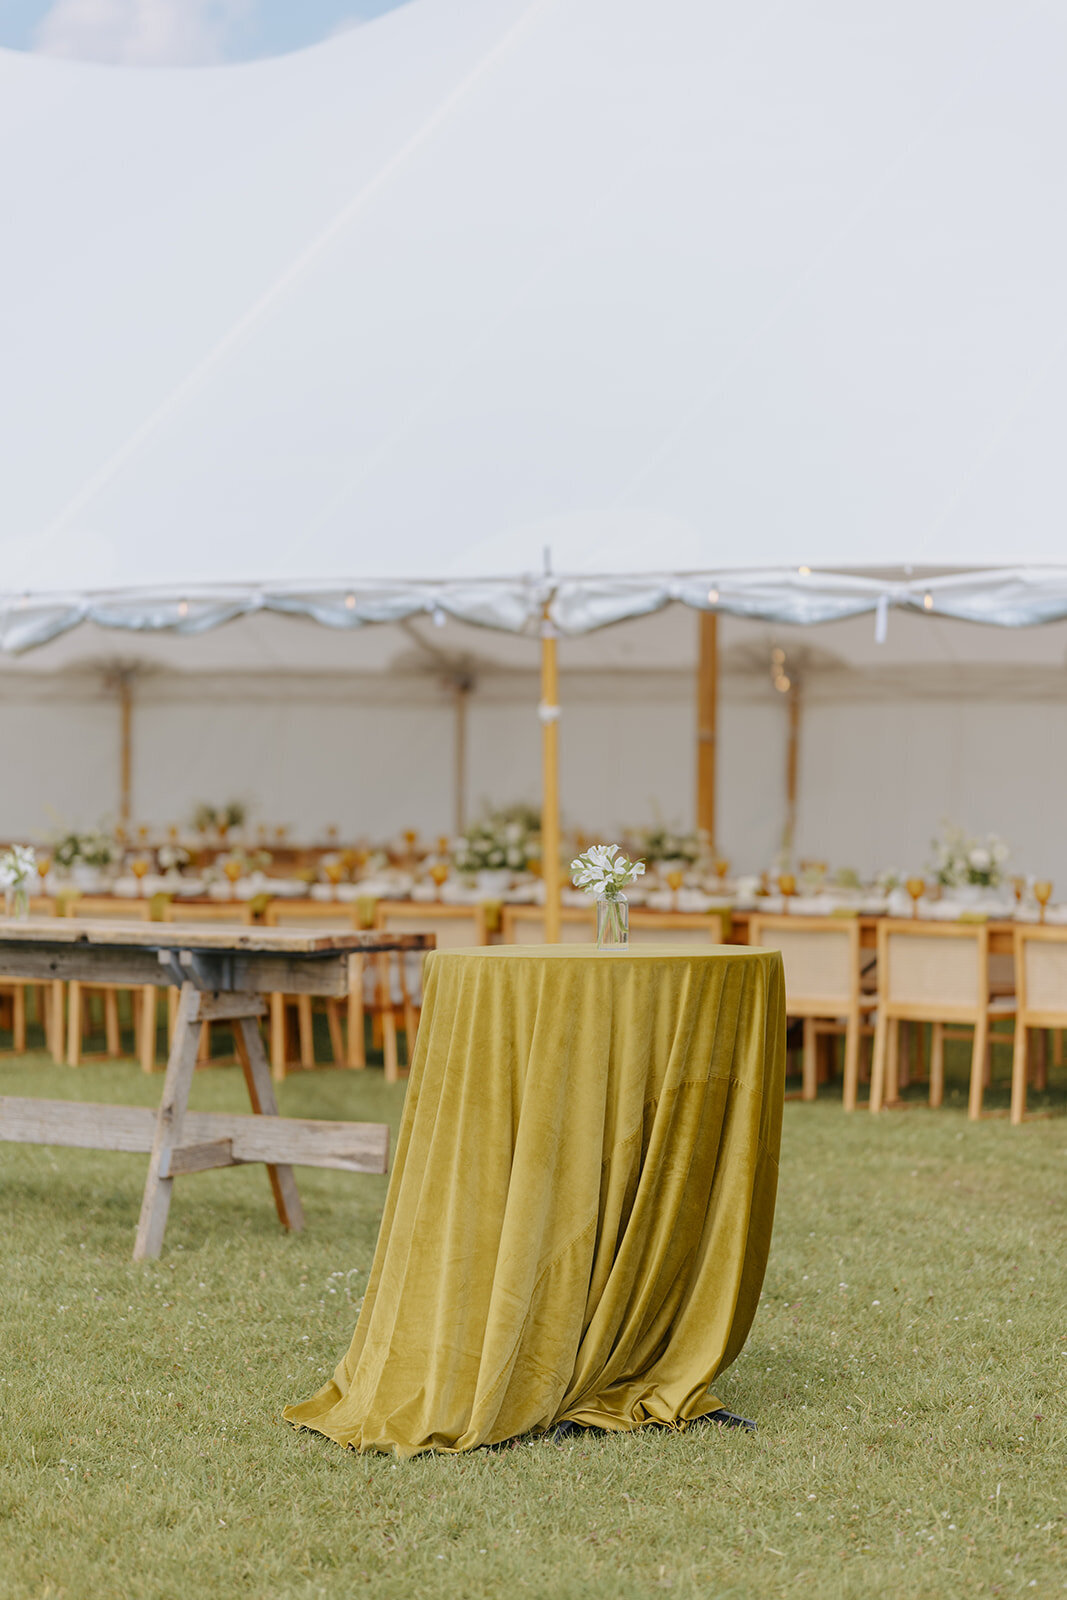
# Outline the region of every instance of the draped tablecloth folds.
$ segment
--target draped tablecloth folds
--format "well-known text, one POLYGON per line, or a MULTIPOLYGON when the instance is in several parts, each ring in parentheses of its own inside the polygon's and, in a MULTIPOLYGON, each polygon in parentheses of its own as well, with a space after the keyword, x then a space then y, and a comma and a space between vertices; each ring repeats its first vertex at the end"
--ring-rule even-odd
POLYGON ((366 1294, 350 1348, 325 1388, 284 1415, 346 1446, 410 1456, 424 1450, 463 1451, 569 1421, 616 1431, 651 1423, 675 1425, 721 1409, 709 1385, 738 1355, 756 1312, 769 1249, 777 1185, 785 1054, 784 982, 779 952, 735 947, 642 946, 615 953, 573 945, 437 951, 427 957, 424 1002, 390 1188, 366 1294))

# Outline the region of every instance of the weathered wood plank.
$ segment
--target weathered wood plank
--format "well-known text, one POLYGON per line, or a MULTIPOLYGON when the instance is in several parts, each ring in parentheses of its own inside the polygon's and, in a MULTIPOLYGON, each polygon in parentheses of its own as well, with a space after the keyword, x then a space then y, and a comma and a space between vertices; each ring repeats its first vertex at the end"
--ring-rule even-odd
MULTIPOLYGON (((22 978, 45 982, 79 981, 135 988, 144 986, 167 987, 175 984, 174 968, 161 964, 159 953, 153 949, 120 949, 82 944, 66 946, 22 946, 0 939, 0 977, 22 978)), ((305 956, 208 952, 200 956, 207 980, 204 992, 229 992, 305 994, 342 998, 348 995, 348 957, 344 952, 305 956)), ((180 959, 183 947, 171 948, 166 953, 180 959)))
POLYGON ((45 1144, 143 1154, 151 1151, 157 1114, 149 1108, 0 1096, 0 1141, 45 1144))
POLYGON ((230 1139, 218 1139, 194 1144, 186 1143, 171 1150, 162 1175, 173 1177, 237 1164, 230 1139))
POLYGON ((234 1020, 246 1017, 255 1018, 264 1016, 267 1011, 267 1001, 260 996, 242 992, 229 993, 222 991, 202 991, 197 994, 196 1019, 202 1022, 234 1020))
MULTIPOLYGON (((203 1113, 212 1119, 211 1132, 226 1133, 232 1140, 235 1158, 243 1162, 286 1163, 359 1173, 384 1174, 388 1169, 389 1131, 387 1124, 314 1121, 268 1116, 231 1116, 203 1113)), ((198 1117, 186 1132, 202 1133, 198 1117)))
MULTIPOLYGON (((186 1111, 181 1148, 225 1140, 231 1143, 234 1163, 281 1162, 359 1173, 385 1173, 388 1169, 389 1130, 386 1124, 343 1122, 186 1111)), ((151 1152, 157 1115, 148 1108, 0 1096, 0 1141, 51 1145, 142 1154, 151 1152)))
POLYGON ((131 922, 118 919, 37 918, 27 921, 0 917, 0 947, 13 943, 21 945, 45 944, 184 949, 210 951, 305 955, 368 950, 414 950, 434 948, 433 934, 400 933, 308 926, 265 927, 261 925, 131 922))

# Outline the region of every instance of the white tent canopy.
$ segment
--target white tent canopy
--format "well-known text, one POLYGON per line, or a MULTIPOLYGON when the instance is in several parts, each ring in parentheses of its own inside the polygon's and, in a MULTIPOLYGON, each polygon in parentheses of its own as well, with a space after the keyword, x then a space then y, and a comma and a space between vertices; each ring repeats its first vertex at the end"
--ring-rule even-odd
POLYGON ((558 621, 575 633, 676 600, 802 623, 892 604, 1011 624, 1067 616, 1062 448, 1067 398, 1067 212, 1062 204, 1067 18, 1036 0, 813 0, 801 7, 698 0, 415 0, 312 51, 246 66, 182 71, 111 69, 0 52, 3 365, 0 369, 2 644, 13 651, 80 624, 193 631, 266 607, 346 627, 442 608, 456 618, 518 631, 543 601, 543 550, 551 548, 558 621))

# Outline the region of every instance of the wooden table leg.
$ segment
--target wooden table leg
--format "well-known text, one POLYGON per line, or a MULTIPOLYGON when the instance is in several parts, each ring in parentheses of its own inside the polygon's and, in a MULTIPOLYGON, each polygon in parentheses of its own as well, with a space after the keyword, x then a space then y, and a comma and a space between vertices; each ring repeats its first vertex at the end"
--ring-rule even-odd
POLYGON ((134 1249, 134 1260, 159 1257, 170 1204, 173 1178, 169 1174, 169 1159, 172 1149, 179 1144, 196 1062, 200 1033, 198 991, 188 982, 181 990, 173 1041, 168 1061, 134 1249))
POLYGON ((48 1008, 49 1046, 53 1062, 58 1065, 63 1064, 65 1056, 65 1022, 64 1003, 66 986, 62 980, 53 980, 50 985, 50 994, 48 1008))
MULTIPOLYGON (((236 1023, 237 1046, 253 1111, 259 1115, 278 1116, 278 1111, 269 1062, 264 1048, 257 1017, 244 1017, 236 1023)), ((304 1225, 304 1216, 291 1165, 268 1165, 267 1170, 280 1222, 290 1231, 301 1231, 304 1225)))

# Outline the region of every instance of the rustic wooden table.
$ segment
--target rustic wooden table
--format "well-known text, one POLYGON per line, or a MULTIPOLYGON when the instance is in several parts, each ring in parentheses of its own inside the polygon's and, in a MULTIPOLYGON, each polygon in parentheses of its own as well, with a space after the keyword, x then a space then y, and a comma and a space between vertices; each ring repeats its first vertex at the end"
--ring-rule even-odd
POLYGON ((160 1254, 175 1176, 258 1161, 266 1165, 281 1224, 294 1231, 303 1227, 303 1213, 292 1170, 293 1163, 358 1172, 384 1173, 388 1163, 388 1127, 380 1124, 280 1119, 259 1025, 269 992, 343 997, 349 992, 349 959, 374 951, 424 951, 434 947, 433 935, 220 925, 97 922, 59 918, 30 921, 0 919, 0 974, 40 981, 181 987, 178 1013, 158 1112, 144 1108, 0 1096, 0 1141, 42 1143, 150 1154, 133 1259, 156 1257, 160 1254), (203 1021, 232 1021, 253 1114, 190 1113, 187 1107, 203 1021))

